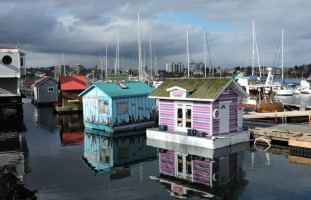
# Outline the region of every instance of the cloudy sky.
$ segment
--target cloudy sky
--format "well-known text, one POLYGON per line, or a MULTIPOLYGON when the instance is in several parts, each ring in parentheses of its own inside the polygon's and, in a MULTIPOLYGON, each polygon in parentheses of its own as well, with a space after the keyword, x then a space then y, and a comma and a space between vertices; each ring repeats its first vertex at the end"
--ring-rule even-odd
POLYGON ((266 66, 279 65, 277 61, 279 57, 277 53, 280 42, 281 32, 284 28, 284 66, 290 66, 311 63, 311 29, 309 25, 311 17, 311 1, 307 0, 171 0, 159 0, 155 1, 141 0, 126 1, 122 0, 50 0, 46 1, 36 0, 0 0, 0 25, 0 40, 1 46, 15 46, 19 44, 20 48, 27 53, 27 67, 51 66, 65 63, 71 66, 81 64, 88 68, 99 64, 99 54, 105 55, 106 35, 107 39, 109 62, 108 66, 112 68, 115 59, 118 34, 120 43, 120 65, 137 69, 138 52, 137 47, 137 19, 138 7, 140 11, 140 32, 142 44, 142 56, 145 60, 146 65, 150 66, 149 47, 151 34, 153 58, 157 58, 159 68, 170 62, 180 62, 187 63, 187 30, 189 30, 189 40, 191 60, 197 62, 204 61, 204 47, 203 30, 206 29, 207 40, 212 63, 223 68, 252 65, 252 22, 254 18, 260 64, 266 66))

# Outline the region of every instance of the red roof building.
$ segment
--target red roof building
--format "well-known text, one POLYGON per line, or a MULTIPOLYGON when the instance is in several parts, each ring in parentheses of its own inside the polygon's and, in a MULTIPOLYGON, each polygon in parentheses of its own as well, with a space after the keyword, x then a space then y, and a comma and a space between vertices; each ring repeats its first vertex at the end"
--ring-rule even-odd
POLYGON ((59 80, 60 82, 60 89, 64 91, 65 90, 85 90, 87 88, 85 76, 60 76, 59 80))

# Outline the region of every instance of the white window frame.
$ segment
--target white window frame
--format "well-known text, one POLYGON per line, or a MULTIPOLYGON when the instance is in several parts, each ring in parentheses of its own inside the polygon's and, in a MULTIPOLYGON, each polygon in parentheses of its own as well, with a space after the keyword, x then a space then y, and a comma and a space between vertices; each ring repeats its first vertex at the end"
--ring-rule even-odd
POLYGON ((175 130, 183 132, 187 132, 187 129, 193 129, 193 103, 191 102, 184 102, 176 101, 174 105, 174 122, 175 130), (186 127, 186 110, 190 108, 191 110, 191 127, 186 127), (178 113, 178 108, 182 108, 182 115, 183 123, 182 121, 183 126, 181 127, 179 127, 177 123, 178 113))
POLYGON ((98 100, 98 113, 101 114, 109 114, 109 104, 108 100, 98 100), (102 107, 103 106, 101 109, 101 103, 103 104, 102 107))
POLYGON ((54 87, 48 87, 48 92, 54 92, 54 87), (52 89, 52 91, 49 90, 52 89))

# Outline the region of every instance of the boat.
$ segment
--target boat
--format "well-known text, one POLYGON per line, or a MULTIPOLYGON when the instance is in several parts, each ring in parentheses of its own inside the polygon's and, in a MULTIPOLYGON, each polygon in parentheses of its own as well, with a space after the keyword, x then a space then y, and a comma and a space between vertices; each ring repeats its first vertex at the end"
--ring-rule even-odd
POLYGON ((282 77, 282 82, 279 87, 278 87, 276 91, 276 95, 281 96, 293 96, 294 92, 294 90, 289 88, 289 85, 287 84, 285 84, 284 77, 284 63, 283 54, 284 34, 284 30, 282 30, 281 45, 281 61, 282 77))

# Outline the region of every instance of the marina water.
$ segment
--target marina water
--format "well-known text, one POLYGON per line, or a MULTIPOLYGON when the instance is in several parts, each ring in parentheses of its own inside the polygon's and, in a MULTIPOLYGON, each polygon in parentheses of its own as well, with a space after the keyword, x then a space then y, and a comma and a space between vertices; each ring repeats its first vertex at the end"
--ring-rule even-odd
MULTIPOLYGON (((84 129, 81 114, 71 115, 61 115, 53 114, 53 107, 36 107, 27 99, 23 99, 24 117, 19 121, 12 116, 1 120, 0 133, 0 167, 6 164, 15 166, 14 172, 28 190, 36 191, 35 196, 39 199, 147 199, 176 199, 176 197, 185 197, 192 199, 310 199, 311 193, 311 158, 292 155, 289 147, 269 148, 251 145, 247 149, 240 151, 241 155, 240 178, 233 186, 228 181, 228 187, 224 186, 215 191, 207 187, 195 186, 202 189, 196 191, 192 190, 193 186, 186 181, 180 181, 176 179, 170 178, 178 187, 159 181, 164 176, 160 176, 159 157, 161 149, 155 149, 156 154, 153 159, 139 160, 120 166, 101 171, 86 164, 83 160, 85 153, 84 129)), ((142 136, 137 139, 140 141, 138 149, 144 149, 146 137, 142 136)), ((119 155, 115 158, 125 159, 125 155, 119 155)), ((306 105, 311 105, 308 98, 306 98, 306 105)), ((304 97, 300 96, 298 101, 302 101, 304 97)), ((127 141, 126 137, 118 143, 127 141)), ((129 145, 136 144, 130 141, 129 145)), ((221 157, 218 162, 223 162, 221 157)))

